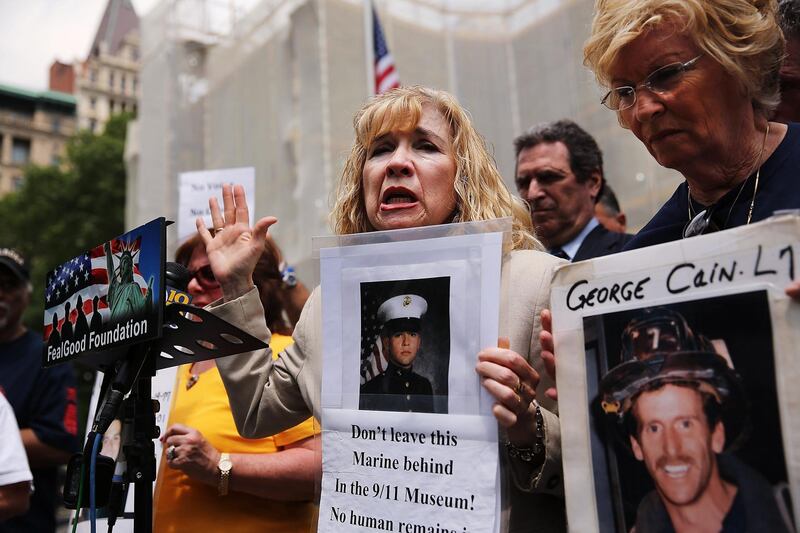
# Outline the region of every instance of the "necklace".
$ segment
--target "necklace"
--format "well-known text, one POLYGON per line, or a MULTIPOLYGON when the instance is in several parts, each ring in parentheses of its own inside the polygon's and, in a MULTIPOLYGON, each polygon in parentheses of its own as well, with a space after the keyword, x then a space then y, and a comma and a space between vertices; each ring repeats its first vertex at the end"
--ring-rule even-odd
MULTIPOLYGON (((755 176, 755 180, 754 191, 748 211, 745 226, 750 224, 759 183, 760 172, 762 164, 761 160, 763 156, 770 128, 770 124, 768 120, 762 144, 757 161, 758 165, 755 176)), ((710 216, 712 211, 713 205, 695 215, 693 214, 691 195, 687 182, 687 203, 689 219, 689 223, 687 229, 692 226, 695 218, 696 217, 705 219, 705 223, 702 225, 701 234, 710 223, 710 216)), ((749 175, 741 185, 737 194, 732 203, 722 229, 726 228, 732 212, 744 188, 749 180, 749 175)), ((684 231, 685 236, 689 236, 684 231)))
POLYGON ((760 172, 762 163, 761 164, 761 159, 763 155, 770 128, 770 124, 768 120, 766 130, 764 138, 762 142, 762 146, 760 151, 758 161, 759 167, 756 173, 755 183, 753 196, 749 207, 747 219, 746 224, 750 223, 754 206, 756 195, 759 183, 760 172))
POLYGON ((195 373, 191 373, 186 383, 186 390, 190 389, 199 381, 200 375, 195 373))

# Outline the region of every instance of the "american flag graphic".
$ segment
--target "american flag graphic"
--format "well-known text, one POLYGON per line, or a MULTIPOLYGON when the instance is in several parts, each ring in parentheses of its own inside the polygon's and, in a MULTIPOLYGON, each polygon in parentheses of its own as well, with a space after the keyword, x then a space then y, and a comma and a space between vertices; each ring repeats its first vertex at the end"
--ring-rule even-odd
POLYGON ((372 9, 373 19, 373 35, 374 57, 375 91, 377 95, 400 86, 400 82, 393 58, 389 52, 384 38, 382 29, 376 12, 373 5, 372 9))
POLYGON ((362 385, 385 371, 388 363, 383 353, 379 336, 383 325, 377 320, 377 309, 385 300, 385 295, 381 292, 373 293, 362 286, 361 314, 362 320, 361 355, 361 361, 360 372, 362 385))
MULTIPOLYGON (((80 295, 82 301, 83 313, 90 322, 93 314, 93 297, 98 296, 98 312, 105 323, 110 315, 106 297, 108 292, 109 276, 104 248, 100 245, 61 265, 47 274, 45 292, 44 335, 45 342, 49 338, 53 328, 53 314, 57 313, 59 331, 64 323, 66 304, 70 304, 70 322, 75 323, 78 317, 77 300, 80 295)), ((114 238, 110 242, 115 272, 119 267, 119 257, 123 250, 127 250, 131 253, 134 264, 134 280, 141 288, 143 296, 147 291, 147 283, 139 270, 138 260, 141 243, 141 236, 129 242, 114 238)))

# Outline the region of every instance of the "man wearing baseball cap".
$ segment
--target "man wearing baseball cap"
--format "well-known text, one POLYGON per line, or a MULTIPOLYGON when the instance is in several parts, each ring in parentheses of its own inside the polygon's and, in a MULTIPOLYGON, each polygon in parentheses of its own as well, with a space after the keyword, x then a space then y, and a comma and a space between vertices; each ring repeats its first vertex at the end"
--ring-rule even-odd
POLYGON ((760 474, 727 452, 742 434, 747 418, 746 400, 740 378, 723 357, 709 350, 701 336, 695 336, 678 313, 667 310, 658 310, 643 319, 632 320, 623 334, 623 358, 628 360, 609 371, 600 382, 600 404, 604 413, 616 422, 636 459, 643 462, 655 485, 655 490, 644 497, 639 505, 635 527, 637 533, 677 531, 710 531, 789 532, 789 527, 783 521, 771 486, 760 474))
POLYGON ((419 295, 411 294, 403 294, 388 299, 378 308, 378 320, 384 325, 380 334, 381 347, 388 361, 387 370, 361 386, 360 409, 367 410, 414 412, 434 412, 433 391, 430 381, 423 376, 413 371, 412 366, 418 354, 422 340, 420 332, 421 320, 427 310, 427 301, 419 295))
POLYGON ((34 490, 27 513, 0 523, 0 533, 21 532, 55 532, 55 511, 59 505, 58 466, 66 463, 72 453, 78 449, 75 380, 70 365, 62 365, 46 369, 42 368, 43 342, 40 335, 27 329, 21 320, 29 303, 31 290, 28 265, 23 256, 14 249, 0 246, 0 388, 13 408, 20 430, 20 434, 33 475, 34 490))

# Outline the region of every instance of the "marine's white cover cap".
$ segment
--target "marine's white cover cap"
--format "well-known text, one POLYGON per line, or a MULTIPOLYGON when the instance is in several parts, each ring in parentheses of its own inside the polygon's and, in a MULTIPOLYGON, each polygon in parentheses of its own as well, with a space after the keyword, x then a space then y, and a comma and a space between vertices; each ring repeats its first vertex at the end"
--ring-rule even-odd
POLYGON ((377 318, 383 324, 396 319, 419 319, 426 313, 428 305, 426 300, 420 296, 413 294, 406 294, 393 297, 387 300, 379 307, 377 318))

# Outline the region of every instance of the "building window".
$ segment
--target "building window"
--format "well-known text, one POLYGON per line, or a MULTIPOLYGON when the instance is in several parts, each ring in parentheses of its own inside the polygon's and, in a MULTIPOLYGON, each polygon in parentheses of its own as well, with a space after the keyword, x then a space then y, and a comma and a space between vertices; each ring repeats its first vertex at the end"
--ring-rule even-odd
POLYGON ((115 76, 113 71, 109 72, 109 86, 112 90, 114 88, 115 82, 115 76))
POLYGON ((130 55, 132 60, 134 61, 138 61, 139 57, 139 51, 138 47, 134 46, 132 46, 130 50, 130 55))
POLYGON ((121 105, 121 112, 123 112, 123 114, 126 110, 126 102, 122 102, 121 105))
POLYGON ((96 133, 97 123, 96 119, 93 118, 89 120, 89 129, 92 133, 96 133))
POLYGON ((89 74, 89 76, 90 82, 95 83, 97 80, 97 71, 94 69, 90 69, 89 74))
POLYGON ((112 114, 116 111, 115 110, 116 104, 114 100, 110 100, 109 103, 109 113, 112 114))
POLYGON ((54 116, 56 117, 53 117, 52 125, 52 129, 54 133, 60 133, 61 129, 61 122, 59 116, 54 116))
POLYGON ((90 102, 90 108, 93 110, 95 110, 97 101, 95 97, 90 97, 89 104, 90 102))
POLYGON ((30 151, 31 145, 30 140, 26 139, 15 138, 12 142, 12 163, 19 164, 25 164, 29 162, 30 158, 30 151))
POLYGON ((16 191, 22 188, 23 182, 23 177, 21 176, 16 176, 12 177, 12 190, 16 191))
POLYGON ((123 75, 121 75, 120 84, 121 91, 124 93, 126 89, 126 77, 123 73, 123 75))
POLYGON ((132 92, 135 94, 137 90, 138 84, 138 78, 134 76, 132 82, 132 92))

